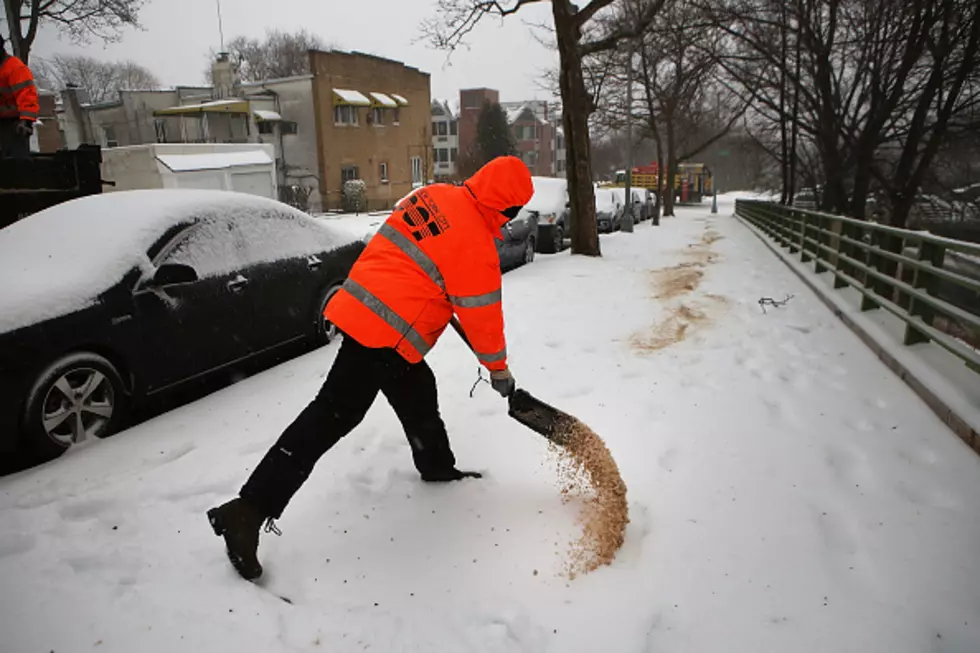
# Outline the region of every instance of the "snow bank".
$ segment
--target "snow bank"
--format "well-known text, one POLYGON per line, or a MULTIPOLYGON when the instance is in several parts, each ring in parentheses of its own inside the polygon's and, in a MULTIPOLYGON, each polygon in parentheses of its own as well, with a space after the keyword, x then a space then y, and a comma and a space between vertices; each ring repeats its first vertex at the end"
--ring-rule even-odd
POLYGON ((262 535, 260 554, 268 574, 261 588, 236 578, 203 515, 207 509, 233 495, 280 432, 316 392, 338 347, 334 344, 104 441, 92 441, 47 466, 0 480, 0 568, 2 650, 169 653, 173 651, 524 651, 564 653, 604 651, 969 652, 980 650, 980 461, 753 235, 729 217, 680 207, 677 218, 603 237, 603 258, 551 255, 505 275, 503 293, 511 367, 522 387, 578 417, 603 436, 626 482, 631 522, 614 564, 569 582, 559 574, 570 542, 580 533, 575 504, 562 504, 545 442, 510 419, 500 398, 483 384, 469 397, 479 367, 461 341, 448 331, 428 358, 439 381, 440 405, 461 467, 484 470, 487 477, 442 488, 419 482, 399 422, 385 401, 378 399, 360 426, 322 459, 279 523, 284 536, 262 535), (761 312, 758 299, 796 295, 786 306, 761 312))
POLYGON ((236 216, 255 215, 270 211, 294 217, 307 231, 309 238, 299 242, 290 237, 265 230, 249 237, 247 221, 241 223, 251 244, 263 243, 257 253, 260 260, 273 260, 287 251, 333 249, 357 238, 349 234, 325 230, 309 217, 283 204, 256 196, 225 191, 170 189, 126 191, 86 197, 60 204, 35 214, 0 231, 0 279, 4 280, 0 298, 0 333, 82 309, 95 303, 99 295, 136 268, 149 268, 148 250, 169 229, 181 224, 192 224, 195 218, 232 214, 236 216))

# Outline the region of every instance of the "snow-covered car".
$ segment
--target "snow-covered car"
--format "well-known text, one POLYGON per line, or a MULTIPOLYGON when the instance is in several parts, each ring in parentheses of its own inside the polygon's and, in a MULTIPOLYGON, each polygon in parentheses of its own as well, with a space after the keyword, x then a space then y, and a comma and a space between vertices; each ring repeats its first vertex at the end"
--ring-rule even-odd
MULTIPOLYGON (((634 223, 642 222, 649 216, 649 212, 644 211, 644 198, 645 189, 637 188, 631 188, 630 194, 633 202, 632 213, 634 223)), ((616 196, 616 200, 619 206, 620 222, 625 213, 626 197, 626 189, 623 187, 609 189, 616 196)))
POLYGON ((616 195, 611 189, 605 188, 595 188, 595 200, 597 228, 599 233, 609 233, 620 228, 622 211, 622 206, 616 195))
POLYGON ((538 217, 529 212, 522 210, 517 216, 506 223, 502 230, 503 238, 495 241, 502 271, 509 270, 533 262, 535 254, 539 230, 538 217))
POLYGON ((544 253, 553 253, 562 251, 565 236, 569 233, 570 213, 566 179, 540 177, 534 176, 532 180, 535 194, 521 212, 533 215, 538 224, 537 251, 544 253))
POLYGON ((123 426, 129 410, 149 398, 161 395, 233 365, 284 352, 287 346, 328 342, 335 329, 322 316, 324 305, 341 286, 365 242, 350 230, 334 228, 278 201, 235 192, 172 189, 125 191, 77 199, 48 208, 0 231, 0 376, 0 451, 26 447, 44 458, 53 458, 87 436, 107 436, 123 426))

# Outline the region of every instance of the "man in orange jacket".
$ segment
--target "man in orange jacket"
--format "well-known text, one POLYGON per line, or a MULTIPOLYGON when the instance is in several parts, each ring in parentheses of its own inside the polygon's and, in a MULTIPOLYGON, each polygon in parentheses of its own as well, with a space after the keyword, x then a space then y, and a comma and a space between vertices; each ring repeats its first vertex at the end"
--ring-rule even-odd
POLYGON ((30 138, 33 133, 33 124, 38 119, 39 108, 37 92, 31 71, 20 59, 7 53, 4 39, 0 35, 0 158, 28 158, 30 154, 30 138))
POLYGON ((508 369, 501 299, 501 273, 494 238, 502 238, 501 229, 531 198, 534 189, 528 168, 519 158, 507 156, 489 162, 461 186, 436 184, 417 190, 399 204, 360 256, 343 287, 327 305, 325 315, 345 336, 320 393, 285 430, 258 465, 236 498, 207 512, 215 534, 224 537, 229 560, 242 577, 252 580, 263 573, 256 554, 262 522, 269 531, 322 455, 361 422, 380 390, 388 400, 401 422, 411 448, 414 463, 424 482, 444 482, 480 477, 479 473, 458 470, 438 407, 435 377, 424 359, 455 314, 479 360, 490 371, 492 387, 504 397, 512 395, 516 384, 508 369))

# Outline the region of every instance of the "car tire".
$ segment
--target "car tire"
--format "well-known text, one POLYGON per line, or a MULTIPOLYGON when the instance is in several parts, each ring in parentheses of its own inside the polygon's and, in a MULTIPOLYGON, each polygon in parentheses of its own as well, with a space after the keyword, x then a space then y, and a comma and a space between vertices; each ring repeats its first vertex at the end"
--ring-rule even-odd
POLYGON ((341 288, 341 284, 336 284, 328 287, 321 295, 320 300, 316 303, 317 309, 317 313, 314 319, 315 329, 314 342, 317 347, 325 346, 337 338, 339 334, 335 325, 325 318, 324 313, 326 306, 333 297, 341 288))
POLYGON ((59 359, 38 375, 27 397, 23 419, 27 448, 43 461, 51 460, 60 456, 79 440, 90 437, 105 438, 116 432, 124 421, 128 400, 122 378, 115 366, 103 356, 88 352, 78 352, 59 359))
POLYGON ((535 257, 535 247, 536 247, 534 238, 529 238, 526 242, 523 263, 524 265, 529 264, 533 262, 535 257))

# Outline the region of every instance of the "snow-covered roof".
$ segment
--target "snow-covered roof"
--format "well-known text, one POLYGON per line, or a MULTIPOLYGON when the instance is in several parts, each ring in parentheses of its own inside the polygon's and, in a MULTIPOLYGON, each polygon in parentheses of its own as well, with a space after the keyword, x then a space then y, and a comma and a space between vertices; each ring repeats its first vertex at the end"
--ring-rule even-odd
POLYGON ((216 169, 244 166, 267 165, 272 163, 272 158, 263 150, 257 149, 248 151, 213 153, 189 154, 158 154, 156 158, 173 172, 181 172, 201 170, 216 169))
POLYGON ((282 119, 281 115, 274 111, 256 109, 252 111, 256 119, 262 121, 281 121, 282 119))
POLYGON ((526 105, 522 105, 518 107, 506 108, 507 119, 508 123, 512 124, 513 123, 520 118, 521 114, 527 109, 526 105))
POLYGON ((383 93, 377 92, 370 92, 371 97, 375 100, 376 103, 381 105, 385 107, 397 107, 398 103, 388 95, 383 93))
POLYGON ((345 103, 357 106, 369 106, 371 103, 367 97, 358 91, 354 90, 333 88, 333 93, 345 103))
POLYGON ((34 214, 0 231, 0 279, 4 280, 4 290, 0 295, 0 333, 14 330, 42 320, 55 318, 96 304, 98 296, 134 269, 150 270, 151 263, 146 253, 170 228, 210 215, 234 214, 237 219, 252 212, 265 214, 270 210, 307 217, 300 212, 274 200, 237 192, 182 189, 156 189, 113 192, 89 196, 61 203, 34 214))
POLYGON ((401 95, 397 94, 391 94, 391 96, 399 105, 406 106, 408 105, 408 100, 401 95))

